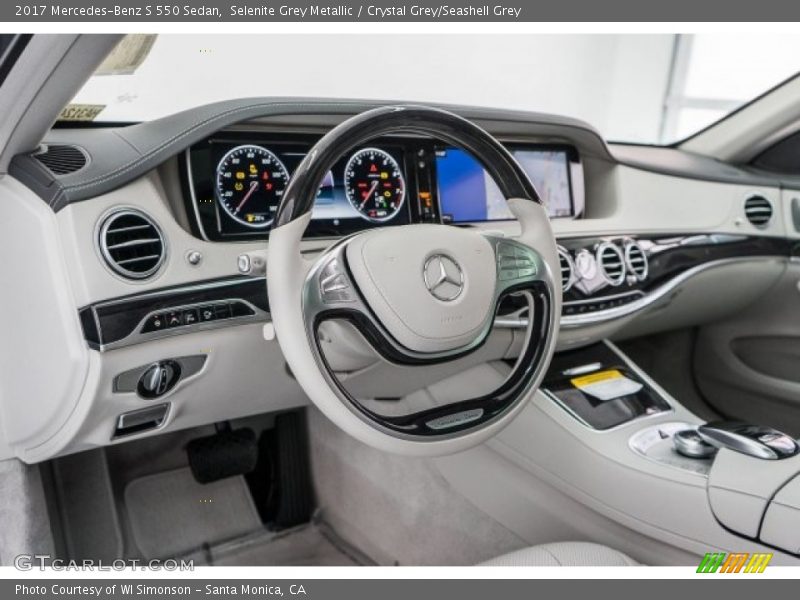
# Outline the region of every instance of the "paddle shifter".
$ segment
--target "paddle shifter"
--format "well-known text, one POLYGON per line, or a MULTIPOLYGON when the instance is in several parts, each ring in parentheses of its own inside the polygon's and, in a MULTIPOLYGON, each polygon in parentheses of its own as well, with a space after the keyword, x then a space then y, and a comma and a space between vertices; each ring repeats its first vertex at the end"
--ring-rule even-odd
POLYGON ((798 454, 800 447, 795 439, 784 433, 768 426, 755 425, 734 421, 714 421, 697 427, 697 433, 700 438, 707 443, 718 448, 727 448, 754 457, 769 460, 784 459, 798 454))

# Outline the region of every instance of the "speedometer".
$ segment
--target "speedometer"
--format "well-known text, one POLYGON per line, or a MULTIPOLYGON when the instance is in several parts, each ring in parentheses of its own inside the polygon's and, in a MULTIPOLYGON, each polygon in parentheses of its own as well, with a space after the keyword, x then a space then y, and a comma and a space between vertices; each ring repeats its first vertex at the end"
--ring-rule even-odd
POLYGON ((217 167, 216 184, 217 197, 224 211, 233 219, 243 225, 254 228, 266 228, 271 224, 289 179, 289 172, 277 156, 265 148, 255 145, 242 145, 232 149, 223 156, 217 167))
POLYGON ((365 148, 357 152, 348 160, 344 173, 344 183, 348 199, 361 217, 374 222, 385 222, 396 216, 403 204, 405 197, 405 181, 401 170, 396 160, 385 151, 375 148, 365 148))

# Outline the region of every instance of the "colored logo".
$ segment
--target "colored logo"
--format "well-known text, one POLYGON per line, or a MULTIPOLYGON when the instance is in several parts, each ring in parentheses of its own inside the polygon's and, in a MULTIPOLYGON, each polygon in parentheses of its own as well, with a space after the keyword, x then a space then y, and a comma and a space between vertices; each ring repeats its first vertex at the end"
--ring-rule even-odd
POLYGON ((763 573, 773 557, 773 553, 706 553, 697 569, 696 573, 763 573))

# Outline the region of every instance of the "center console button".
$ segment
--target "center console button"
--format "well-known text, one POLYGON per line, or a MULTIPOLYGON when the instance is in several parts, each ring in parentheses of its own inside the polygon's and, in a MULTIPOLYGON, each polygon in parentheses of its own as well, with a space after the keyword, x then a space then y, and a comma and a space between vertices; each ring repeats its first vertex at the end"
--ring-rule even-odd
POLYGON ((166 321, 164 315, 160 314, 155 314, 148 317, 144 324, 142 328, 143 333, 158 331, 162 330, 166 328, 166 321))
POLYGON ((183 324, 181 311, 172 311, 166 314, 166 326, 170 328, 180 326, 183 324))
POLYGON ((196 309, 188 309, 183 311, 182 317, 182 321, 184 325, 192 325, 197 323, 199 319, 198 310, 196 309))
POLYGON ((212 304, 208 306, 204 306, 199 309, 199 313, 200 321, 205 322, 212 321, 216 319, 216 315, 215 308, 212 304))

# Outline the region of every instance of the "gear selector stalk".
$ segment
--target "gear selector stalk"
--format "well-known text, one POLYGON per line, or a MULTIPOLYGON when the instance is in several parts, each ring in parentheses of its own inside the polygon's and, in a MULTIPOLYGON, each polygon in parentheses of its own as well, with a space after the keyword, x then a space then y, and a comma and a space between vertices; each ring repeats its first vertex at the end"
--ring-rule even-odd
POLYGON ((771 427, 732 421, 715 421, 698 427, 697 432, 700 437, 708 443, 719 448, 727 448, 754 457, 769 460, 774 460, 786 458, 796 455, 800 450, 797 441, 788 435, 771 427))

